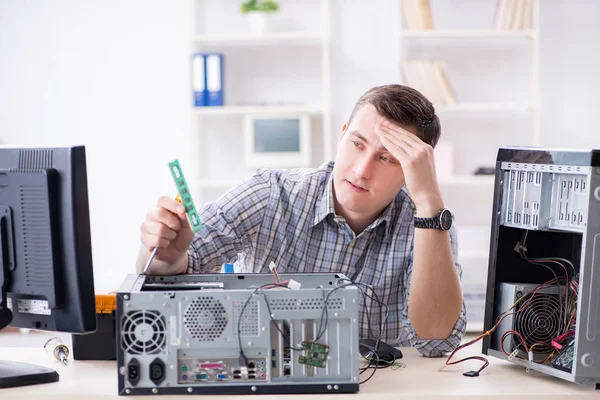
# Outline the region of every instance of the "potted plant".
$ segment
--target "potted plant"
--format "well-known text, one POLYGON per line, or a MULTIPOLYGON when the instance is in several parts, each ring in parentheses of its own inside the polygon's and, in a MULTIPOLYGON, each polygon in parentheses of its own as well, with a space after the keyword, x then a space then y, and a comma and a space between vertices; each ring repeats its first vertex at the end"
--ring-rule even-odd
POLYGON ((250 31, 254 33, 264 33, 269 31, 269 18, 271 14, 279 10, 279 6, 278 3, 272 0, 249 0, 242 3, 240 11, 248 17, 250 31))

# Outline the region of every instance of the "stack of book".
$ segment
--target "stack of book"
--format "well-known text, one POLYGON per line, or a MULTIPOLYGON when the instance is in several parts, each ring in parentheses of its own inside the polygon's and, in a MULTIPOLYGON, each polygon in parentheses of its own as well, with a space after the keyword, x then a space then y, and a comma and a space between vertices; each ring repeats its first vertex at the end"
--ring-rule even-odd
POLYGON ((430 4, 429 5, 429 0, 401 0, 400 4, 404 22, 405 29, 410 30, 429 30, 433 29, 433 22, 430 4))
POLYGON ((533 0, 498 0, 494 22, 494 30, 506 30, 515 31, 532 29, 533 25, 532 19, 533 7, 533 0))
POLYGON ((401 68, 405 83, 409 86, 417 90, 427 97, 432 103, 436 104, 449 105, 456 104, 456 98, 447 76, 443 62, 436 61, 406 60, 401 62, 401 68))

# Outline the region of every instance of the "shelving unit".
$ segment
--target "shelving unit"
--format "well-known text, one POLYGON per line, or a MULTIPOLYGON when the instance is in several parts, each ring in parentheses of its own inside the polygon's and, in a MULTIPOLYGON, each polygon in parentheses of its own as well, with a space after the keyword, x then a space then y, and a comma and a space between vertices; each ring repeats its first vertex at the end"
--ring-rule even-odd
POLYGON ((194 35, 191 39, 193 43, 226 46, 237 46, 244 45, 248 46, 279 45, 293 45, 302 44, 321 45, 324 39, 320 32, 275 32, 260 34, 247 33, 243 34, 210 34, 194 35))
MULTIPOLYGON (((433 29, 413 30, 403 29, 404 24, 401 5, 398 14, 397 33, 399 48, 397 60, 399 81, 405 84, 400 65, 402 61, 412 59, 410 50, 419 55, 413 59, 437 59, 452 67, 448 77, 456 96, 456 104, 434 104, 442 126, 442 140, 448 140, 454 146, 454 159, 461 158, 462 164, 455 176, 441 178, 439 182, 446 205, 456 214, 459 237, 459 260, 463 267, 463 287, 468 310, 468 330, 474 332, 482 330, 484 299, 489 253, 489 235, 491 224, 494 176, 471 176, 476 166, 467 167, 469 155, 472 159, 484 150, 491 154, 490 147, 485 148, 480 146, 499 146, 487 143, 480 137, 489 129, 473 129, 473 125, 487 123, 490 128, 503 124, 521 143, 508 142, 504 144, 540 145, 539 100, 539 47, 538 0, 532 0, 532 29, 518 30, 493 30, 494 15, 490 13, 488 29, 470 18, 468 13, 455 12, 460 15, 453 19, 454 27, 444 21, 433 21, 433 29), (493 80, 494 70, 477 71, 469 63, 479 57, 479 50, 502 46, 514 46, 529 46, 528 96, 509 96, 489 102, 489 96, 484 100, 478 101, 472 96, 461 103, 461 84, 471 79, 481 83, 481 92, 486 90, 485 79, 493 80), (522 118, 529 118, 527 134, 515 136, 506 120, 518 123, 528 122, 522 118), (473 240, 479 230, 488 241, 473 240), (457 21, 464 21, 464 26, 456 25, 457 21), (467 70, 466 75, 460 76, 462 70, 467 70), (468 242, 466 247, 460 243, 468 242), (478 140, 477 145, 471 143, 478 140)), ((451 4, 428 0, 435 20, 436 7, 447 7, 441 15, 452 12, 451 8, 460 9, 460 0, 451 0, 451 4)), ((495 10, 495 4, 478 3, 479 9, 495 10)), ((495 158, 486 166, 494 166, 495 158)))
POLYGON ((323 112, 323 107, 319 105, 299 105, 295 106, 291 105, 288 106, 258 105, 256 106, 234 106, 212 107, 196 107, 192 109, 192 114, 202 116, 220 116, 235 115, 258 114, 304 114, 321 115, 323 112))
POLYGON ((533 39, 536 35, 536 30, 514 31, 479 30, 464 30, 458 29, 456 30, 432 30, 410 31, 403 31, 398 34, 401 39, 418 38, 426 38, 443 39, 445 38, 454 39, 466 38, 471 39, 487 39, 526 38, 533 39))
POLYGON ((283 13, 287 21, 298 20, 290 24, 289 30, 278 29, 263 33, 252 33, 247 30, 237 2, 230 0, 217 4, 208 0, 192 0, 191 41, 191 52, 216 51, 224 54, 224 107, 190 107, 192 136, 190 158, 195 164, 186 170, 192 170, 189 186, 198 203, 215 199, 228 188, 255 171, 244 166, 243 150, 240 146, 243 141, 243 118, 248 115, 308 115, 311 120, 313 151, 312 166, 317 166, 334 156, 331 115, 331 100, 330 19, 329 0, 310 0, 301 4, 282 3, 277 14, 283 13), (305 67, 310 71, 299 77, 292 71, 286 76, 277 76, 270 83, 267 72, 255 78, 253 72, 261 73, 266 68, 272 68, 274 72, 298 65, 287 60, 289 55, 310 54, 299 61, 309 64, 316 58, 320 57, 319 65, 305 67), (303 99, 277 98, 276 91, 287 85, 301 85, 302 79, 310 83, 312 90, 308 97, 314 94, 318 99, 303 99), (211 155, 201 151, 202 147, 220 150, 230 149, 229 160, 210 159, 211 155), (265 61, 263 56, 272 57, 273 63, 290 62, 280 68, 265 61), (214 25, 210 15, 215 15, 214 21, 232 21, 224 27, 214 25), (312 13, 313 18, 306 19, 306 12, 312 13), (218 137, 224 138, 221 143, 217 142, 218 137), (317 24, 315 16, 321 17, 317 24))

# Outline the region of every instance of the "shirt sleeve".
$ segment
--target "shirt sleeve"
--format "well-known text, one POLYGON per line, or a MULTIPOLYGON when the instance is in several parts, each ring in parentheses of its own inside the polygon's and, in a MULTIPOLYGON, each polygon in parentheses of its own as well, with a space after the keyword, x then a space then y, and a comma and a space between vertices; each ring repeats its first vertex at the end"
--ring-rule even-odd
MULTIPOLYGON (((413 265, 411 261, 405 271, 404 278, 404 306, 402 312, 402 316, 403 323, 409 334, 409 339, 411 346, 416 348, 421 354, 427 357, 442 357, 445 353, 453 351, 460 343, 466 331, 466 308, 464 300, 463 301, 461 312, 448 338, 441 340, 424 340, 419 337, 414 330, 408 318, 408 299, 410 291, 410 284, 413 265)), ((457 231, 453 225, 449 232, 451 241, 451 246, 456 270, 460 279, 462 276, 462 268, 458 261, 457 231)))
POLYGON ((255 238, 260 228, 271 191, 270 173, 264 169, 258 171, 240 184, 230 189, 214 202, 208 202, 197 211, 204 228, 196 232, 188 252, 188 263, 187 274, 193 274, 219 272, 223 263, 234 262, 239 254, 248 251, 254 246, 255 238))

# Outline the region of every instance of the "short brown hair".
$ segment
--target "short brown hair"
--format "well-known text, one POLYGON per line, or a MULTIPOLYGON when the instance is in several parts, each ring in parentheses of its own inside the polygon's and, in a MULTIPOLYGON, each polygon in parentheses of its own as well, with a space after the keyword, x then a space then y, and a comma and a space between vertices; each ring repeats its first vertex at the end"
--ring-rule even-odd
POLYGON ((365 93, 359 98, 354 107, 349 119, 348 124, 351 122, 356 112, 367 103, 373 105, 379 114, 383 117, 390 120, 395 123, 404 126, 412 126, 417 128, 417 136, 424 142, 434 147, 437 143, 441 134, 441 128, 439 119, 435 112, 433 104, 422 94, 416 90, 409 87, 397 84, 390 84, 372 88, 365 93))

